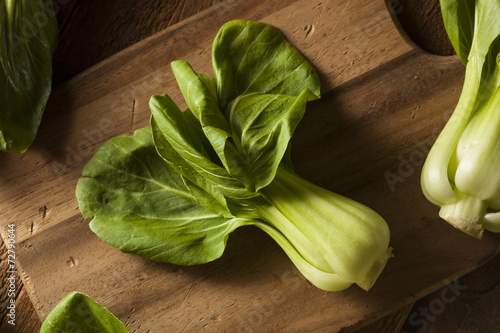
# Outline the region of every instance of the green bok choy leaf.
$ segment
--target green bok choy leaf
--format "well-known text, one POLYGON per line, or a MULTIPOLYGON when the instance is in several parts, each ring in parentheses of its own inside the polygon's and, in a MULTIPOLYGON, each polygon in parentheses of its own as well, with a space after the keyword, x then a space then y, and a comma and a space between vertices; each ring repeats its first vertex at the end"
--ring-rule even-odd
POLYGON ((311 64, 290 44, 276 28, 264 23, 237 20, 224 24, 214 40, 212 57, 215 78, 195 72, 185 61, 173 61, 172 69, 188 108, 182 112, 168 95, 151 97, 151 125, 132 134, 115 138, 104 144, 85 167, 77 188, 79 204, 85 218, 93 218, 89 226, 103 240, 125 252, 133 253, 156 260, 184 265, 202 264, 222 256, 229 234, 240 226, 253 225, 265 231, 280 245, 303 275, 317 287, 331 291, 344 289, 355 283, 367 290, 373 285, 391 255, 388 226, 378 214, 363 205, 310 183, 294 173, 290 157, 290 140, 305 111, 307 102, 321 97, 319 79, 311 64))
POLYGON ((23 0, 0 0, 0 143, 0 150, 18 153, 25 152, 33 142, 38 130, 47 101, 51 91, 52 77, 52 57, 56 47, 58 38, 58 27, 52 1, 48 0, 31 1, 23 0))
POLYGON ((85 294, 78 292, 71 292, 63 298, 49 314, 42 324, 40 333, 63 333, 70 332, 93 333, 128 333, 128 331, 123 323, 118 319, 107 309, 85 294))
POLYGON ((484 230, 500 232, 500 73, 499 69, 500 45, 500 2, 496 0, 441 0, 442 13, 447 32, 459 58, 466 67, 466 72, 462 92, 453 114, 439 136, 428 155, 421 176, 421 183, 424 194, 432 202, 441 207, 439 215, 453 226, 477 238, 481 238, 484 230))

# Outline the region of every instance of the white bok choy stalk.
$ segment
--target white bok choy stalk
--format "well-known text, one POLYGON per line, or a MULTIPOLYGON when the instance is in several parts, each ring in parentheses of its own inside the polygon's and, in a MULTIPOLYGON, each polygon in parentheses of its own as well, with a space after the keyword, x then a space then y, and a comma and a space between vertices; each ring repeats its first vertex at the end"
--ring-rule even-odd
POLYGON ((229 234, 239 226, 254 225, 268 233, 283 249, 302 274, 317 287, 330 291, 342 290, 353 284, 369 290, 391 256, 389 228, 383 218, 366 206, 317 186, 296 175, 290 161, 290 140, 305 111, 307 102, 320 97, 319 79, 314 69, 296 49, 287 42, 278 30, 268 24, 237 20, 224 25, 215 38, 212 57, 215 78, 195 72, 185 61, 173 61, 172 69, 187 106, 183 112, 168 95, 155 95, 150 99, 151 126, 137 131, 132 135, 114 138, 102 146, 85 167, 77 188, 79 204, 85 218, 93 218, 89 226, 103 240, 125 252, 135 253, 151 259, 183 265, 202 264, 222 256, 229 234))
POLYGON ((441 0, 441 7, 446 29, 458 57, 466 67, 466 72, 462 92, 454 112, 430 151, 423 168, 421 179, 421 183, 424 194, 431 202, 441 207, 439 215, 453 226, 477 238, 481 238, 485 230, 500 232, 500 74, 499 67, 500 45, 500 0, 441 0))

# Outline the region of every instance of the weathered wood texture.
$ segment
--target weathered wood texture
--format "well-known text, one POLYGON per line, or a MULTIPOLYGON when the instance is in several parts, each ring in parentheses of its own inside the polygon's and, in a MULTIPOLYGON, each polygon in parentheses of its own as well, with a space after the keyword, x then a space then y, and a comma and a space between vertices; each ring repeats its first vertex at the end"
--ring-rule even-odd
POLYGON ((398 19, 408 37, 418 46, 429 53, 445 56, 454 54, 454 52, 445 30, 441 14, 440 6, 438 0, 423 0, 419 1, 409 0, 387 0, 390 10, 398 19))
MULTIPOLYGON (((60 32, 60 41, 54 57, 54 83, 57 85, 127 47, 144 39, 217 3, 223 0, 177 0, 163 1, 159 0, 139 1, 135 0, 117 1, 107 1, 105 6, 98 0, 62 0, 55 1, 60 32)), ((424 0, 420 1, 404 0, 390 0, 388 2, 394 15, 398 17, 404 29, 415 43, 430 53, 442 55, 449 55, 453 52, 443 27, 438 0, 424 0)), ((225 0, 223 11, 237 4, 238 0, 225 0)))
MULTIPOLYGON (((342 168, 334 168, 335 170, 321 170, 323 162, 327 165, 335 161, 335 158, 344 157, 345 151, 334 153, 322 162, 313 156, 309 157, 306 151, 308 143, 296 144, 298 146, 294 154, 298 159, 296 164, 307 178, 371 204, 375 208, 380 207, 381 214, 384 210, 388 210, 391 228, 394 227, 399 234, 404 228, 409 228, 404 235, 411 239, 415 230, 422 246, 430 246, 425 240, 431 243, 438 242, 434 233, 456 232, 444 226, 433 226, 441 222, 432 217, 435 210, 419 199, 417 207, 413 207, 404 214, 392 210, 385 201, 396 199, 395 207, 413 204, 409 200, 418 187, 419 162, 409 174, 405 181, 396 185, 396 192, 387 193, 387 184, 379 178, 387 171, 398 174, 401 158, 408 159, 420 154, 419 151, 428 149, 430 141, 427 141, 425 135, 428 134, 434 135, 433 129, 443 125, 445 116, 431 114, 437 98, 439 105, 448 109, 457 97, 456 88, 461 88, 457 80, 463 74, 457 62, 449 59, 441 59, 434 64, 426 64, 434 58, 409 49, 398 49, 401 55, 393 59, 387 59, 376 64, 371 71, 367 70, 365 73, 356 72, 344 61, 344 66, 333 71, 323 63, 323 77, 327 78, 334 76, 338 82, 330 83, 325 90, 334 90, 325 97, 325 101, 313 106, 308 119, 303 120, 310 123, 308 125, 301 125, 304 129, 297 134, 303 137, 294 140, 307 142, 308 133, 318 134, 318 138, 312 138, 324 145, 324 139, 337 146, 337 139, 340 143, 353 141, 348 138, 353 135, 353 131, 364 134, 353 144, 359 153, 347 156, 352 158, 345 163, 352 168, 352 173, 344 177, 342 168), (383 131, 390 133, 391 125, 387 124, 388 116, 392 111, 395 123, 392 126, 402 125, 404 130, 400 136, 384 135, 383 131), (323 128, 317 123, 319 118, 324 122, 341 120, 344 124, 333 128, 323 128), (340 105, 340 116, 330 117, 330 105, 340 105), (444 82, 434 86, 434 89, 444 89, 444 91, 434 91, 428 97, 429 89, 435 85, 432 80, 442 79, 444 82), (415 126, 413 119, 416 118, 423 123, 421 128, 406 128, 415 126), (379 144, 370 143, 367 148, 365 140, 379 138, 379 144), (387 84, 390 88, 385 88, 384 98, 380 100, 380 88, 387 84), (411 96, 400 96, 401 89, 409 89, 411 96), (401 217, 410 220, 410 226, 404 226, 401 217), (354 110, 359 110, 354 118, 348 114, 354 110), (415 216, 425 216, 426 218, 415 222, 415 216), (361 96, 358 101, 352 101, 352 95, 361 96), (311 158, 311 166, 301 160, 311 158), (364 163, 377 163, 367 169, 364 163), (386 197, 376 200, 372 198, 382 194, 386 197), (396 90, 396 96, 390 98, 391 90, 396 90), (409 195, 408 201, 403 200, 405 192, 409 195), (336 131, 345 132, 337 138, 336 131), (403 144, 398 142, 401 138, 407 141, 403 144), (429 224, 431 230, 425 230, 425 225, 429 224), (379 160, 377 154, 386 154, 379 160), (363 193, 363 189, 370 188, 368 193, 363 193), (421 75, 422 72, 429 71, 433 73, 429 76, 427 72, 421 75), (343 182, 335 179, 344 177, 343 182), (424 82, 416 85, 418 79, 424 82), (391 78, 391 75, 398 77, 399 79, 391 78), (401 75, 408 75, 404 80, 401 75), (427 88, 421 88, 420 85, 425 85, 427 88), (408 117, 401 116, 407 113, 408 117), (342 73, 338 78, 338 72, 342 73)), ((52 202, 45 202, 33 208, 26 204, 23 209, 30 210, 26 223, 20 223, 29 232, 23 232, 25 241, 22 243, 29 257, 42 252, 45 258, 63 260, 66 270, 71 271, 72 267, 84 266, 79 272, 99 263, 86 261, 69 253, 57 253, 57 251, 66 251, 75 245, 78 250, 99 252, 101 248, 105 253, 113 253, 112 258, 130 263, 130 269, 135 271, 135 277, 119 276, 121 269, 113 272, 104 271, 102 276, 93 279, 93 283, 116 281, 111 285, 100 285, 110 291, 100 296, 109 305, 115 304, 112 309, 119 309, 118 300, 128 301, 135 300, 138 308, 122 309, 118 313, 130 327, 138 327, 139 323, 134 322, 136 312, 141 313, 148 306, 149 299, 158 294, 158 287, 148 292, 145 288, 126 294, 126 285, 131 278, 130 285, 142 286, 143 282, 152 286, 155 272, 163 276, 165 274, 181 279, 182 270, 167 265, 155 265, 141 259, 127 257, 103 247, 101 243, 78 244, 78 239, 84 241, 92 236, 85 227, 86 223, 78 218, 76 206, 69 208, 67 203, 52 204, 52 202), (75 231, 82 230, 78 238, 67 239, 54 238, 45 245, 44 236, 56 232, 75 234, 75 231), (72 211, 65 221, 56 216, 62 211, 72 211), (146 269, 145 273, 140 273, 144 267, 146 269), (47 227, 44 224, 52 225, 47 227)), ((433 260, 427 263, 410 252, 419 250, 411 247, 416 245, 415 240, 410 241, 412 246, 397 243, 406 241, 398 234, 400 239, 396 241, 396 255, 402 254, 405 257, 393 259, 399 263, 388 266, 387 273, 381 278, 381 286, 368 297, 375 300, 367 303, 363 296, 351 289, 341 294, 341 296, 322 295, 330 300, 321 305, 326 305, 339 297, 348 297, 367 306, 367 312, 372 314, 363 318, 359 323, 341 323, 344 327, 351 325, 348 330, 353 330, 392 310, 397 310, 399 305, 405 308, 395 315, 390 316, 396 320, 373 324, 372 329, 379 330, 380 326, 397 332, 413 301, 444 284, 447 278, 452 278, 474 268, 482 259, 491 257, 497 238, 486 239, 488 245, 481 244, 476 255, 469 256, 462 251, 455 251, 445 248, 449 241, 437 246, 438 254, 435 256, 427 250, 420 250, 433 260), (392 284, 399 291, 402 289, 409 293, 398 298, 399 304, 391 304, 389 295, 388 300, 380 302, 377 298, 382 297, 392 284), (413 274, 419 268, 428 270, 439 265, 438 271, 424 274, 424 281, 413 281, 418 278, 422 279, 422 272, 413 274), (403 268, 403 272, 407 273, 408 281, 390 278, 399 275, 396 267, 403 268), (401 261, 408 258, 416 260, 416 268, 401 261), (380 307, 381 313, 369 307, 380 307), (447 266, 440 262, 451 260, 447 266)), ((159 24, 158 18, 181 20, 198 10, 190 6, 193 2, 185 1, 185 4, 175 1, 176 9, 172 11, 165 7, 154 7, 159 11, 143 11, 152 15, 134 18, 136 15, 130 14, 130 9, 119 8, 115 11, 102 8, 102 12, 107 14, 96 19, 92 13, 97 13, 92 5, 84 9, 85 5, 76 0, 60 7, 61 41, 82 39, 82 36, 104 35, 99 31, 106 31, 111 36, 108 38, 98 38, 101 41, 94 46, 81 50, 81 45, 92 45, 92 41, 83 37, 83 42, 74 44, 72 51, 59 50, 55 60, 59 59, 60 68, 64 68, 57 74, 57 66, 55 67, 56 81, 69 77, 100 60, 120 50, 124 45, 140 40, 148 35, 148 25, 151 22, 151 32, 158 31, 164 27, 162 19, 159 24), (125 28, 123 23, 120 28, 110 28, 107 21, 102 18, 119 13, 119 18, 115 17, 109 20, 113 25, 120 26, 117 22, 127 22, 126 16, 134 19, 128 20, 128 22, 134 22, 125 28), (88 21, 84 21, 83 16, 95 18, 94 24, 88 29, 85 28, 88 21), (70 62, 76 66, 72 67, 64 63, 63 59, 74 59, 70 62), (92 61, 75 61, 75 59, 93 59, 92 61), (70 26, 77 21, 81 27, 70 26), (120 36, 128 36, 120 42, 120 36), (139 28, 132 28, 135 23, 139 28), (92 31, 95 26, 100 29, 92 31), (62 14, 66 11, 65 17, 62 14)), ((174 301, 183 299, 181 305, 192 309, 196 307, 191 303, 194 300, 182 296, 196 295, 196 291, 204 285, 209 286, 219 281, 224 287, 218 297, 223 300, 226 295, 222 292, 230 292, 234 286, 230 285, 245 277, 269 280, 266 269, 278 279, 273 283, 278 283, 272 291, 284 286, 292 287, 291 295, 298 297, 297 302, 301 300, 311 303, 318 292, 315 290, 306 290, 305 293, 312 293, 306 297, 294 287, 304 283, 289 265, 285 257, 280 254, 279 249, 263 235, 255 231, 248 230, 250 236, 239 232, 230 241, 228 252, 233 252, 223 258, 221 263, 216 263, 199 268, 184 270, 184 279, 186 274, 191 275, 191 287, 187 289, 187 294, 180 293, 178 298, 173 294, 170 305, 163 303, 164 312, 172 314, 172 306, 175 311, 180 310, 179 304, 174 301), (259 257, 253 246, 272 252, 271 258, 266 257, 269 255, 259 257), (233 271, 238 266, 252 276, 236 274, 233 271), (253 267, 259 267, 258 263, 263 263, 264 268, 255 273, 253 267), (246 251, 253 251, 252 256, 245 256, 246 251), (254 240, 256 244, 246 238, 254 240)), ((63 98, 67 93, 73 94, 79 92, 80 99, 76 95, 68 107, 82 111, 82 109, 91 110, 91 107, 99 107, 107 94, 115 89, 121 89, 121 94, 116 95, 110 100, 116 107, 126 102, 121 96, 131 97, 139 101, 152 89, 150 83, 164 83, 166 74, 160 62, 143 63, 136 61, 138 57, 136 51, 128 52, 126 50, 120 60, 117 56, 111 60, 107 60, 97 66, 101 68, 94 68, 58 88, 59 98, 63 98), (143 78, 135 82, 136 90, 130 81, 125 80, 136 74, 135 78, 143 78), (98 102, 84 108, 85 104, 97 98, 98 102), (107 89, 102 83, 116 85, 107 89), (140 69, 134 72, 133 64, 140 69), (113 71, 118 71, 117 75, 113 75, 113 71), (132 92, 124 88, 132 88, 132 92), (145 70, 148 74, 144 77, 145 70)), ((99 122, 95 114, 94 124, 99 131, 92 131, 92 127, 84 127, 89 130, 85 132, 77 126, 78 122, 85 122, 84 118, 73 119, 68 114, 64 120, 70 124, 69 130, 62 135, 62 139, 71 140, 71 131, 80 132, 73 136, 79 140, 60 142, 54 138, 58 129, 52 126, 45 127, 45 143, 37 149, 40 162, 33 167, 53 179, 58 178, 59 186, 51 187, 52 190, 60 191, 59 195, 71 196, 71 191, 61 191, 56 188, 74 183, 79 169, 99 144, 89 145, 87 142, 82 143, 82 135, 93 133, 93 138, 100 142, 118 133, 103 134, 103 130, 110 124, 105 122, 99 122), (43 150, 52 154, 52 159, 49 160, 41 158, 43 150), (65 173, 74 173, 68 178, 65 173)), ((241 295, 245 298, 224 308, 216 315, 213 310, 205 313, 213 313, 213 318, 200 318, 200 323, 190 322, 186 329, 193 330, 208 324, 208 327, 221 327, 220 320, 226 320, 233 315, 232 321, 241 328, 249 326, 252 330, 282 328, 284 323, 266 325, 267 311, 275 314, 287 310, 288 295, 282 291, 268 293, 266 297, 259 296, 259 292, 241 295), (237 315, 244 313, 251 315, 244 320, 237 315), (258 305, 262 306, 265 312, 259 310, 258 305)), ((216 10, 217 15, 211 16, 217 23, 211 21, 212 29, 216 29, 226 16, 234 11, 250 18, 252 16, 265 20, 277 7, 266 7, 261 4, 247 8, 237 1, 230 1, 225 3, 229 5, 216 10)), ((311 307, 315 318, 307 319, 305 317, 292 326, 290 318, 297 320, 299 314, 279 317, 279 322, 286 321, 290 326, 286 327, 291 330, 302 327, 308 329, 328 324, 330 314, 324 313, 320 304, 311 307)), ((302 28, 306 35, 314 38, 309 38, 309 42, 300 39, 299 48, 309 49, 313 59, 317 35, 321 31, 321 21, 317 20, 312 24, 304 24, 302 27, 299 22, 295 25, 299 27, 292 36, 304 36, 300 34, 302 28)), ((346 58, 348 60, 360 61, 362 65, 366 44, 358 43, 359 40, 344 43, 346 58)), ((380 22, 382 16, 373 16, 375 24, 368 25, 367 20, 360 23, 350 16, 357 25, 357 32, 362 34, 376 36, 381 23, 385 28, 387 23, 384 17, 380 22)), ((126 131, 145 124, 147 111, 138 115, 136 110, 120 121, 131 125, 119 129, 113 128, 114 132, 126 131)), ((414 16, 408 13, 416 10, 411 1, 399 2, 400 7, 395 6, 395 10, 401 18, 406 13, 407 17, 402 25, 408 26, 414 16)), ((67 271, 47 272, 49 265, 39 268, 46 279, 41 281, 49 282, 50 279, 65 279, 67 271)), ((422 13, 432 13, 423 15, 430 22, 437 22, 431 18, 436 15, 435 5, 420 7, 423 8, 422 13)), ((21 196, 33 194, 29 188, 35 183, 18 181, 18 186, 24 186, 21 196)), ((180 44, 190 43, 191 35, 182 36, 171 35, 170 37, 177 40, 180 44)), ((154 43, 150 41, 142 42, 135 50, 154 48, 154 43)), ((200 50, 200 57, 206 56, 206 45, 201 47, 192 41, 190 46, 200 50)), ((49 119, 59 119, 55 110, 62 110, 63 106, 58 106, 56 101, 49 119)), ((336 8, 341 14, 350 14, 348 6, 336 8)), ((51 305, 45 306, 37 304, 39 311, 46 314, 51 305)), ((50 289, 48 283, 38 283, 39 288, 50 289)), ((48 295, 37 295, 35 288, 33 297, 36 300, 38 297, 47 298, 48 295)), ((464 237, 461 236, 452 236, 451 244, 464 237)), ((330 154, 332 152, 325 147, 318 153, 330 154)), ((287 28, 288 21, 282 26, 285 33, 291 31, 287 28)), ((37 264, 28 257, 26 260, 31 262, 26 267, 37 264)), ((323 14, 330 4, 319 8, 323 14)), ((466 245, 475 243, 467 239, 462 240, 466 245)), ((275 24, 280 19, 275 17, 269 22, 275 24)), ((42 185, 47 181, 40 178, 38 180, 42 185)), ((28 283, 36 288, 36 281, 28 283)), ((324 54, 318 56, 324 60, 327 55, 324 54)), ((168 43, 168 37, 163 36, 165 43, 168 43)), ((138 105, 139 108, 144 108, 146 104, 138 105)), ((179 51, 177 54, 181 54, 188 49, 179 51)), ((207 34, 199 39, 209 38, 207 34)), ((133 2, 137 6, 147 6, 133 2)), ((423 1, 431 5, 432 1, 423 1)), ((126 107, 131 110, 131 103, 126 107)), ((349 307, 356 306, 349 302, 349 307)), ((125 269, 124 274, 131 272, 125 269)), ((62 283, 61 286, 71 287, 62 283)), ((442 30, 439 36, 443 38, 442 30)), ((8 186, 2 183, 2 188, 8 186)), ((258 290, 265 291, 265 287, 258 290)), ((193 22, 200 19, 196 17, 193 22)), ((93 117, 93 112, 88 113, 93 117)), ((38 198, 44 193, 39 193, 38 198)), ((95 274, 100 274, 96 269, 95 274)), ((51 302, 55 302, 55 296, 51 302)), ((335 26, 341 28, 346 26, 335 26)), ((60 293, 61 295, 69 290, 60 293)), ((183 321, 179 318, 176 321, 183 321)))
POLYGON ((500 256, 497 255, 494 259, 475 271, 455 281, 450 281, 448 285, 416 302, 407 319, 402 329, 402 333, 440 333, 445 332, 468 333, 472 332, 483 333, 493 333, 498 332, 500 319, 500 256))
MULTIPOLYGON (((31 303, 29 296, 19 275, 20 274, 10 273, 14 270, 9 267, 8 254, 6 246, 2 239, 0 246, 0 278, 2 282, 0 292, 0 331, 5 333, 12 332, 23 332, 30 333, 39 331, 41 323, 31 303), (14 317, 8 316, 11 312, 9 307, 11 300, 15 301, 14 317), (8 320, 14 320, 15 325, 9 324, 8 320), (15 298, 9 295, 13 290, 15 294, 15 298)), ((15 261, 14 257, 10 258, 15 261)))
MULTIPOLYGON (((92 66, 125 48, 144 39, 213 5, 223 0, 170 0, 166 1, 156 0, 143 1, 139 0, 108 1, 104 4, 98 0, 61 0, 56 8, 58 12, 58 21, 60 28, 60 47, 58 47, 54 56, 54 61, 56 65, 54 69, 54 83, 57 85, 85 69, 92 66)), ((231 6, 236 1, 230 0, 225 2, 225 6, 231 6)), ((226 10, 223 6, 221 10, 226 10)))
POLYGON ((361 328, 347 329, 343 330, 343 332, 368 333, 376 333, 380 332, 387 333, 401 333, 401 329, 407 319, 408 315, 412 309, 412 305, 407 305, 394 312, 376 321, 361 328))

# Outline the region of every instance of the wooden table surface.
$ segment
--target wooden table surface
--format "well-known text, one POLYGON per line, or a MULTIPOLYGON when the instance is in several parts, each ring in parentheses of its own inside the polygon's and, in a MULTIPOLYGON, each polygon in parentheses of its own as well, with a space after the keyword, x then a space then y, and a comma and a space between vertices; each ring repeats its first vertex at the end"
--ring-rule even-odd
MULTIPOLYGON (((123 49, 155 33, 189 17, 219 2, 223 2, 229 7, 240 0, 174 0, 168 1, 108 0, 105 6, 98 0, 55 0, 60 33, 60 41, 54 57, 54 85, 57 85, 93 65, 123 49)), ((418 301, 414 305, 402 309, 358 331, 358 332, 493 332, 499 327, 500 310, 497 305, 500 294, 500 255, 476 270, 418 301), (448 295, 451 291, 455 296, 451 302, 443 302, 443 295, 448 295)), ((414 1, 410 0, 392 0, 393 9, 408 34, 417 45, 434 54, 451 55, 453 51, 444 31, 437 0, 414 1)), ((21 279, 17 279, 16 327, 6 324, 7 285, 6 280, 6 247, 0 239, 0 278, 2 283, 0 293, 0 332, 37 332, 41 324, 24 289, 21 279)))

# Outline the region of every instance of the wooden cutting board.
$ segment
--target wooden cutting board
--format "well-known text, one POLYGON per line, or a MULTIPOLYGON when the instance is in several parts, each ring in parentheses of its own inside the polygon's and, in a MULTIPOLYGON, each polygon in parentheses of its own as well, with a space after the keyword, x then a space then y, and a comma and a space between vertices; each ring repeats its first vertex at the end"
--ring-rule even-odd
POLYGON ((419 176, 426 153, 454 108, 463 82, 464 68, 455 57, 440 57, 429 55, 406 42, 395 26, 382 0, 372 0, 363 2, 290 0, 249 2, 234 0, 216 6, 123 51, 53 90, 35 145, 22 155, 1 154, 0 159, 0 213, 1 233, 5 240, 8 224, 16 224, 17 262, 22 268, 24 281, 39 316, 42 320, 65 294, 74 290, 86 293, 107 307, 125 323, 131 332, 194 332, 203 329, 210 332, 328 331, 353 330, 398 309, 447 284, 449 293, 460 293, 462 287, 452 281, 494 256, 500 249, 500 236, 487 233, 480 242, 451 227, 437 217, 438 208, 427 202, 420 191, 419 176), (373 289, 366 292, 354 286, 342 292, 328 293, 311 286, 298 272, 280 248, 266 235, 255 228, 245 227, 231 235, 225 255, 214 263, 193 267, 183 267, 160 263, 122 253, 104 243, 91 232, 79 211, 74 192, 83 167, 100 145, 108 139, 147 126, 150 114, 147 106, 150 95, 167 93, 183 104, 169 67, 171 61, 181 59, 189 61, 197 72, 211 73, 211 43, 222 23, 235 18, 258 20, 275 25, 315 66, 321 76, 323 99, 311 104, 294 137, 292 153, 296 171, 306 179, 372 207, 386 219, 391 229, 395 258, 391 259, 373 289))

